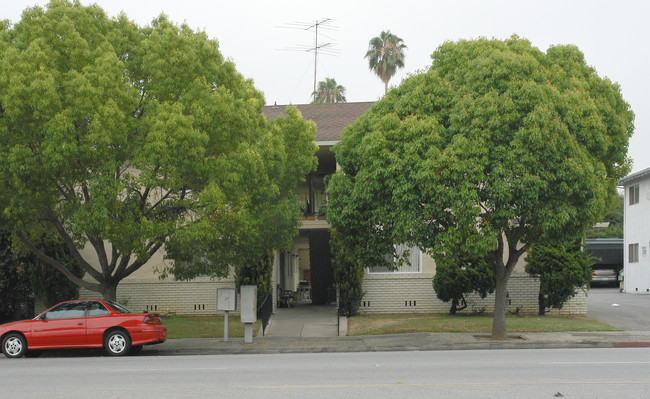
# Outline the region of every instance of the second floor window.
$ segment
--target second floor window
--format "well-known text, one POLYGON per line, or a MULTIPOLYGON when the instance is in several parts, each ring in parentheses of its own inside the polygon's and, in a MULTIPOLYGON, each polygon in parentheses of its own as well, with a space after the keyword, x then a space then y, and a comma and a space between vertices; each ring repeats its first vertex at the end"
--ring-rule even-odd
POLYGON ((639 186, 637 183, 636 185, 630 186, 629 189, 629 205, 633 205, 639 203, 639 186))
POLYGON ((638 243, 633 243, 635 244, 629 244, 628 251, 629 249, 629 263, 636 263, 639 261, 638 248, 638 243))

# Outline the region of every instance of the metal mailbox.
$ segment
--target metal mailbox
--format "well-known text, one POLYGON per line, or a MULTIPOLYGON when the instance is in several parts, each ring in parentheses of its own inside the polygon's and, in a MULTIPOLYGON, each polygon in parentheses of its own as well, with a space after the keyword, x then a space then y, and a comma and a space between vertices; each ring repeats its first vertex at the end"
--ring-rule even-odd
POLYGON ((222 311, 235 311, 237 307, 237 294, 235 288, 217 288, 217 310, 222 311))

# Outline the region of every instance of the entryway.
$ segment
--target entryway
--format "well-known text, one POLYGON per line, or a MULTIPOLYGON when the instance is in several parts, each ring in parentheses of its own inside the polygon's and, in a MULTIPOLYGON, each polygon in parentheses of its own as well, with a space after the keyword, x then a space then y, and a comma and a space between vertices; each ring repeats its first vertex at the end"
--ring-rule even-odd
POLYGON ((330 234, 327 229, 312 229, 308 230, 301 230, 292 247, 291 251, 280 253, 278 270, 277 285, 279 305, 283 307, 298 303, 310 303, 314 305, 326 305, 335 303, 336 299, 334 284, 334 276, 329 245, 330 234))

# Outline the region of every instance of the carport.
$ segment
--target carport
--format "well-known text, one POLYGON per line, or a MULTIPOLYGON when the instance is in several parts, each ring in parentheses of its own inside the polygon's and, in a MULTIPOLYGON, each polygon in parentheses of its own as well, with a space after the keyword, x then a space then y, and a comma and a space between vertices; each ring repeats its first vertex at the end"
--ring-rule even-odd
POLYGON ((595 258, 595 262, 594 268, 599 268, 610 267, 619 270, 623 267, 624 249, 624 242, 623 238, 591 238, 585 240, 586 251, 593 257, 595 258))

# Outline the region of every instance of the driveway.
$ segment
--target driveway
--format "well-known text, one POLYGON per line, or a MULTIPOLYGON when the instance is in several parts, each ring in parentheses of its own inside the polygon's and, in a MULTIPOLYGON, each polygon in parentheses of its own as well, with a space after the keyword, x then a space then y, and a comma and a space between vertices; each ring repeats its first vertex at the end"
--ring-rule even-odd
POLYGON ((588 309, 587 314, 588 317, 602 321, 620 329, 628 331, 650 331, 650 295, 642 294, 630 294, 620 293, 617 288, 604 288, 596 287, 589 290, 587 300, 588 309))

